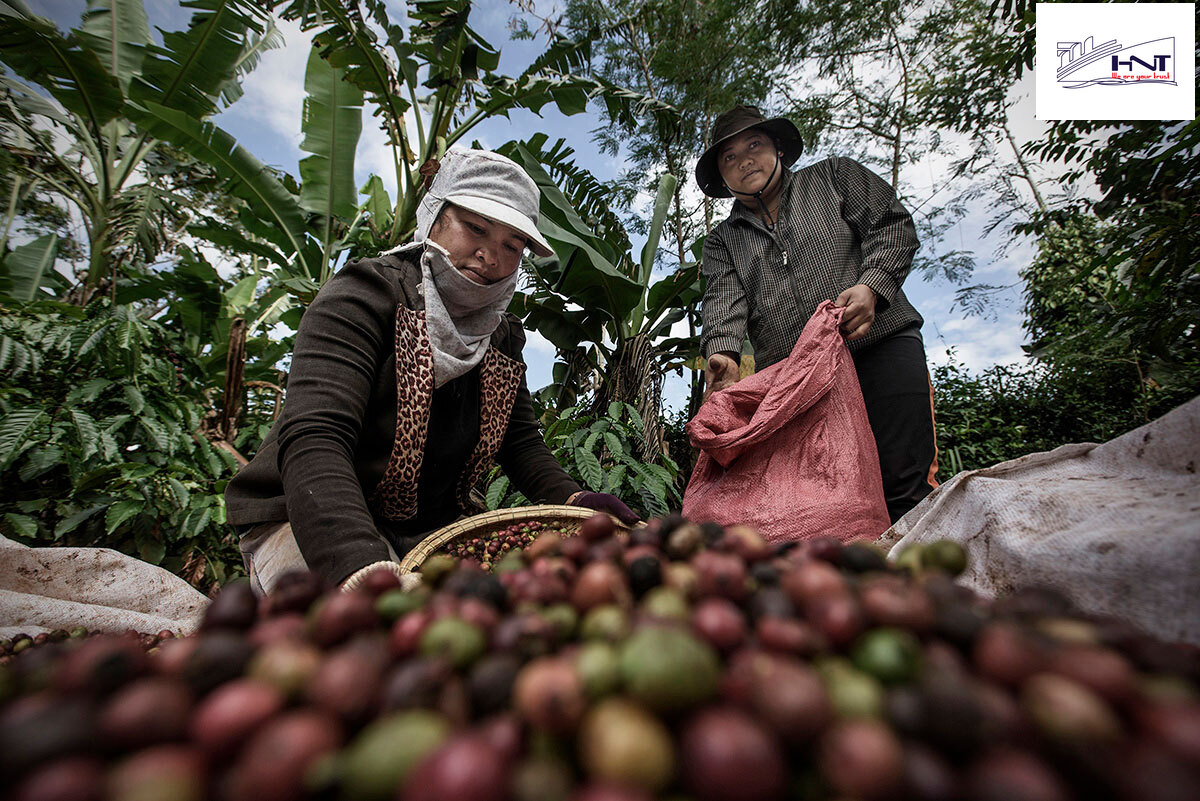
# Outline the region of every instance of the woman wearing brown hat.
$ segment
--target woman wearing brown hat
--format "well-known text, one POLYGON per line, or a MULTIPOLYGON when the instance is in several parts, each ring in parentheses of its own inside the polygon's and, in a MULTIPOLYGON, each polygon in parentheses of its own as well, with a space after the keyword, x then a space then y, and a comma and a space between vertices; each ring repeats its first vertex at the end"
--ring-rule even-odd
POLYGON ((488 151, 451 148, 418 209, 415 239, 377 257, 350 262, 325 284, 301 321, 291 364, 285 408, 252 461, 233 478, 226 491, 227 520, 241 532, 241 548, 253 588, 267 593, 287 570, 309 567, 330 581, 350 588, 372 569, 398 570, 398 559, 430 532, 472 511, 468 492, 495 462, 501 465, 517 489, 536 502, 569 503, 607 511, 631 523, 638 517, 613 495, 583 492, 555 460, 541 436, 531 403, 521 352, 526 338, 518 319, 505 312, 515 292, 519 262, 526 247, 542 257, 554 253, 537 228, 540 195, 535 183, 512 160, 488 151))
POLYGON ((918 245, 913 221, 889 184, 852 159, 832 157, 794 172, 790 170, 804 148, 797 127, 785 118, 765 119, 756 107, 737 106, 715 121, 713 142, 696 163, 696 179, 702 191, 712 198, 737 198, 727 218, 710 233, 703 247, 702 268, 707 280, 703 304, 702 352, 707 358, 706 381, 713 392, 736 382, 742 341, 749 337, 758 370, 785 359, 820 302, 829 299, 846 308, 842 324, 855 364, 878 450, 889 514, 894 523, 935 487, 936 457, 930 385, 920 330, 923 320, 900 289, 918 245))

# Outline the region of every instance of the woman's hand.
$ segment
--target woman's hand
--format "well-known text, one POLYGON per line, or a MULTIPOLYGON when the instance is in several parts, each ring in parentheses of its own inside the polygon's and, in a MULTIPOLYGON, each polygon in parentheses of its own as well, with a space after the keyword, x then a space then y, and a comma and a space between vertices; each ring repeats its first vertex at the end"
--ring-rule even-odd
POLYGON ((632 525, 640 520, 639 516, 614 495, 606 493, 600 493, 581 491, 571 496, 566 503, 570 505, 593 509, 611 514, 626 525, 632 525))
POLYGON ((726 388, 737 382, 740 376, 740 366, 737 360, 727 353, 714 353, 708 357, 705 369, 705 381, 708 388, 705 398, 715 392, 726 388))
POLYGON ((843 291, 834 301, 835 306, 845 307, 840 328, 850 341, 861 339, 867 335, 875 317, 876 297, 874 290, 864 284, 856 284, 843 291))

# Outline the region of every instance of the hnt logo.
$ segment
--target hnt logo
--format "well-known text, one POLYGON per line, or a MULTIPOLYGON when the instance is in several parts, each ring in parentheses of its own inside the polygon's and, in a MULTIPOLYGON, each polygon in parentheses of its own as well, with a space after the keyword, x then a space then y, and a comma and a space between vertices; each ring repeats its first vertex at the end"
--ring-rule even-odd
POLYGON ((1123 47, 1114 39, 1095 47, 1092 36, 1080 42, 1061 41, 1056 44, 1059 63, 1056 80, 1067 88, 1075 89, 1098 85, 1105 86, 1160 83, 1177 85, 1174 77, 1175 55, 1175 37, 1163 38, 1123 47))

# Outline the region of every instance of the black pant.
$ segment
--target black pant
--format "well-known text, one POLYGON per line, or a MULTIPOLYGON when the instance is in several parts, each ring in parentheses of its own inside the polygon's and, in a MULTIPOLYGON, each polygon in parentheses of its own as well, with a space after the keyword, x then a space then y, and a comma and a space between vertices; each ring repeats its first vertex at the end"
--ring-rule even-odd
POLYGON ((877 446, 888 513, 893 524, 935 488, 936 451, 931 388, 922 339, 915 328, 906 330, 853 355, 870 423, 877 446))

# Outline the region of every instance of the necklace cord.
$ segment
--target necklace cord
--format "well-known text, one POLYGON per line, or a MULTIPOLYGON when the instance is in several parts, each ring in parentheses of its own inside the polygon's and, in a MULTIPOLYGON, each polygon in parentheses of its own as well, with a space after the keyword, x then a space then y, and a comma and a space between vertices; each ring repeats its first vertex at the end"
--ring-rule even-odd
POLYGON ((754 193, 740 192, 728 186, 726 181, 727 188, 735 194, 753 197, 756 201, 759 207, 764 223, 769 231, 774 232, 777 220, 771 220, 770 213, 765 204, 762 198, 762 194, 771 184, 779 167, 780 161, 777 151, 777 157, 776 162, 766 182, 761 189, 754 193))

